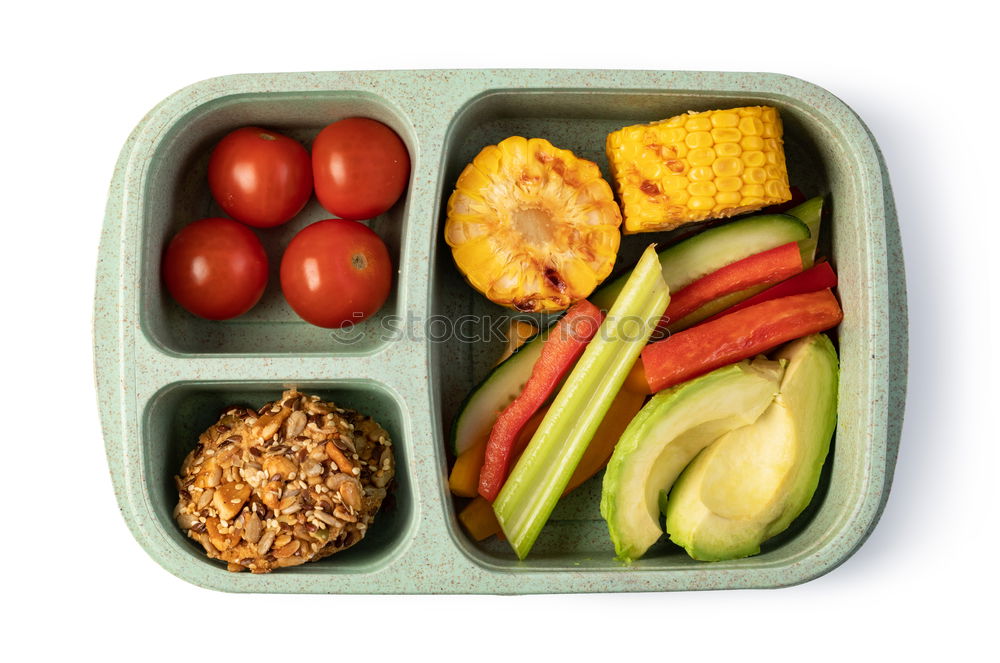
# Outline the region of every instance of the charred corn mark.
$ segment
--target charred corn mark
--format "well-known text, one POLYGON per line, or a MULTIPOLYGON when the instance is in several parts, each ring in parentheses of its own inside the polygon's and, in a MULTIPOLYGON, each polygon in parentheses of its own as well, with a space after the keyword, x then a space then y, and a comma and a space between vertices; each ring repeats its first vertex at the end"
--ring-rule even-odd
POLYGON ((736 215, 786 201, 791 198, 782 144, 782 125, 777 110, 770 107, 746 107, 685 114, 649 124, 626 127, 609 135, 606 143, 607 153, 625 216, 624 229, 626 233, 666 230, 691 222, 736 215))
POLYGON ((654 183, 644 179, 639 188, 643 192, 650 196, 655 196, 660 194, 660 188, 654 183))
POLYGON ((448 203, 445 236, 457 265, 470 284, 494 302, 521 311, 558 311, 589 295, 612 270, 620 241, 621 214, 609 184, 602 178, 598 166, 542 139, 515 136, 483 149, 461 173, 448 203))

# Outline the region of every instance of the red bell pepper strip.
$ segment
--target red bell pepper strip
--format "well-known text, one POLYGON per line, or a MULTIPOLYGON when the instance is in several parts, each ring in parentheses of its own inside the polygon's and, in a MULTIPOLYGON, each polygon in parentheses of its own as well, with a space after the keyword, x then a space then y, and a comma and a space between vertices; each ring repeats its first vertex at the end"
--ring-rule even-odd
POLYGON ((737 311, 766 301, 798 294, 803 294, 835 287, 838 283, 836 274, 829 263, 822 262, 788 279, 717 314, 706 319, 702 322, 708 322, 737 311))
POLYGON ((585 299, 573 306, 557 323, 545 341, 540 355, 533 368, 532 373, 520 395, 499 415, 492 429, 487 445, 479 482, 479 494, 491 502, 496 498, 507 477, 519 434, 534 414, 545 402, 582 353, 603 322, 603 312, 585 299))
POLYGON ((702 306, 718 298, 759 285, 778 283, 802 271, 803 266, 799 245, 795 242, 790 242, 784 245, 753 255, 730 264, 695 281, 672 295, 669 306, 659 324, 659 328, 666 328, 671 321, 677 322, 702 306))
POLYGON ((765 352, 785 342, 834 327, 842 320, 843 313, 832 291, 826 290, 770 300, 677 333, 664 340, 648 345, 641 354, 644 369, 652 394, 659 391, 724 366, 765 352))

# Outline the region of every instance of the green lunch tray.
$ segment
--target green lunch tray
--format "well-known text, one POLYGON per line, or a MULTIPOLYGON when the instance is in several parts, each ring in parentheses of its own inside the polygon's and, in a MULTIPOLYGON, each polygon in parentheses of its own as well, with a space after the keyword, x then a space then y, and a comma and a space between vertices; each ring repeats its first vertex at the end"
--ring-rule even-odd
MULTIPOLYGON (((138 543, 166 570, 201 587, 234 592, 333 593, 500 593, 610 592, 782 587, 816 578, 844 562, 866 539, 885 505, 896 459, 905 393, 907 354, 905 282, 895 209, 885 166, 873 137, 852 109, 821 87, 779 74, 600 70, 426 70, 233 75, 199 82, 168 97, 144 118, 125 143, 111 184, 99 255, 94 324, 97 386, 109 468, 121 512, 138 543), (499 353, 497 344, 462 340, 446 328, 464 316, 509 315, 474 291, 460 278, 441 235, 446 203, 460 171, 481 148, 512 135, 542 137, 598 164, 609 177, 603 142, 607 133, 626 125, 663 119, 685 111, 760 104, 773 105, 782 113, 790 180, 808 196, 826 195, 829 209, 820 248, 838 270, 844 319, 837 332, 842 366, 838 430, 818 491, 806 512, 757 556, 730 562, 698 563, 664 539, 630 567, 617 562, 599 509, 600 475, 561 501, 526 561, 518 561, 504 541, 474 542, 461 528, 456 515, 463 504, 448 493, 448 430, 461 400, 499 353), (328 215, 314 199, 286 226, 257 232, 270 256, 272 274, 262 301, 246 315, 224 323, 201 320, 180 309, 165 293, 158 265, 166 242, 180 228, 198 218, 223 215, 209 194, 206 175, 209 152, 222 135, 242 125, 263 125, 309 143, 323 126, 348 116, 368 116, 394 127, 410 150, 412 168, 408 190, 394 208, 368 223, 386 242, 398 272, 390 298, 377 316, 345 331, 316 328, 298 319, 281 297, 277 271, 282 249, 297 230, 328 215), (229 572, 180 531, 170 515, 178 497, 172 480, 187 452, 224 407, 235 402, 261 406, 291 384, 372 416, 390 432, 398 458, 395 492, 360 545, 318 562, 261 575, 229 572)), ((625 237, 617 268, 626 268, 648 242, 669 240, 664 232, 625 237)))

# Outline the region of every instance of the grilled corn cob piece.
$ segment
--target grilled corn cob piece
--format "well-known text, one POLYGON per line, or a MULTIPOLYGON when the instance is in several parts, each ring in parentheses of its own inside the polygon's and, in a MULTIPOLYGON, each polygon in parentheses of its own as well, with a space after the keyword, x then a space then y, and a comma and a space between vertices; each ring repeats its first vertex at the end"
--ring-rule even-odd
POLYGON ((445 237, 458 267, 471 285, 495 303, 521 311, 541 312, 561 310, 588 296, 612 271, 620 241, 621 214, 609 184, 602 178, 598 166, 542 139, 515 136, 483 149, 463 171, 448 202, 445 237))
POLYGON ((687 223, 737 215, 790 200, 791 196, 782 144, 782 125, 777 110, 771 107, 745 107, 685 114, 649 124, 629 126, 607 135, 606 150, 624 212, 625 234, 672 229, 687 223))

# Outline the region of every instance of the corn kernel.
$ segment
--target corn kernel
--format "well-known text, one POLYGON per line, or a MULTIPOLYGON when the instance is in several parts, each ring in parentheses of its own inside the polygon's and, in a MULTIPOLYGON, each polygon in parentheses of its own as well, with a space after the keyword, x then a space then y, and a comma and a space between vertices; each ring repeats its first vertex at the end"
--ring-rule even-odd
POLYGON ((711 136, 716 143, 720 143, 735 142, 739 141, 742 135, 738 129, 734 128, 716 128, 711 131, 711 136))
POLYGON ((711 181, 697 181, 688 185, 687 190, 693 197, 714 197, 717 192, 716 185, 711 181))
POLYGON ((677 152, 675 148, 667 145, 660 145, 658 151, 660 157, 664 160, 675 158, 677 158, 677 152))
POLYGON ((668 128, 663 137, 666 143, 679 143, 683 142, 688 132, 682 127, 675 127, 673 128, 668 128))
POLYGON ((712 134, 706 131, 698 131, 689 133, 685 140, 685 144, 692 149, 697 148, 701 148, 712 147, 713 143, 713 138, 712 134))
POLYGON ((759 136, 744 136, 740 142, 741 147, 746 151, 755 151, 764 149, 764 140, 759 136))
POLYGON ((697 114, 695 115, 689 116, 684 126, 689 132, 704 131, 709 131, 712 127, 711 120, 703 114, 697 114))
POLYGON ((753 117, 745 117, 740 120, 739 129, 744 135, 759 136, 763 134, 764 127, 759 118, 753 117))
POLYGON ((763 186, 758 184, 748 184, 742 187, 741 192, 744 197, 761 197, 764 195, 765 191, 763 186))
MULTIPOLYGON (((778 180, 770 180, 765 183, 764 187, 766 196, 771 197, 776 197, 780 196, 784 187, 778 180)), ((712 184, 710 181, 703 184, 712 184)))
POLYGON ((719 157, 737 157, 742 153, 742 149, 738 143, 734 142, 717 143, 714 148, 719 157))
POLYGON ((727 176, 725 177, 719 177, 715 179, 715 183, 719 191, 724 192, 739 192, 743 184, 742 178, 735 176, 727 176))
POLYGON ((783 179, 783 174, 780 169, 773 165, 768 164, 764 169, 768 179, 774 179, 778 180, 783 179))
POLYGON ((739 191, 720 191, 715 196, 716 203, 720 205, 731 206, 739 205, 743 197, 739 191))
POLYGON ((672 192, 685 190, 688 184, 688 177, 680 175, 670 175, 665 178, 662 181, 664 191, 672 192))
POLYGON ((749 184, 763 184, 768 178, 765 169, 760 167, 752 167, 745 170, 743 174, 743 180, 749 184))
POLYGON ((720 128, 729 127, 734 127, 738 126, 739 120, 739 116, 735 113, 723 111, 712 114, 711 119, 712 126, 720 128))
POLYGON ((708 166, 700 166, 693 168, 689 171, 688 176, 692 181, 709 181, 715 179, 715 174, 712 168, 708 166))
POLYGON ((705 210, 712 209, 715 204, 714 198, 705 196, 692 196, 687 202, 688 209, 697 210, 705 210))
POLYGON ((742 162, 748 167, 762 167, 766 162, 766 158, 764 153, 760 151, 747 151, 742 154, 742 162))
MULTIPOLYGON (((703 166, 712 165, 717 156, 713 148, 708 147, 706 148, 700 148, 691 150, 688 154, 688 160, 692 166, 703 166)), ((715 171, 718 175, 718 170, 715 171)))
POLYGON ((717 159, 712 165, 713 169, 717 176, 721 177, 728 176, 738 176, 742 174, 744 169, 743 163, 739 158, 731 157, 717 159))

